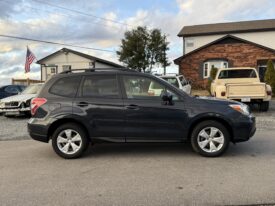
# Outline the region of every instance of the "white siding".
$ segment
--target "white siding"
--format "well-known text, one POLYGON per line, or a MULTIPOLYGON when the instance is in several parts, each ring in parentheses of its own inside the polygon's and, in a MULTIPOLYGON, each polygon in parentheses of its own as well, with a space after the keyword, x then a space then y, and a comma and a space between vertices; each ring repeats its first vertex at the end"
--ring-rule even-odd
MULTIPOLYGON (((267 32, 262 32, 242 33, 234 33, 230 35, 232 35, 249 41, 265 46, 270 48, 275 49, 275 31, 269 31, 267 32)), ((205 45, 222 37, 226 35, 207 35, 207 36, 187 37, 185 38, 185 53, 188 53, 200 47, 205 45), (186 44, 187 41, 193 41, 193 47, 187 47, 186 44)))
POLYGON ((113 68, 113 66, 105 64, 98 62, 96 62, 95 67, 96 68, 113 68))
MULTIPOLYGON (((59 73, 63 71, 62 65, 71 65, 71 69, 86 69, 90 67, 89 64, 89 63, 93 61, 89 59, 83 57, 69 52, 70 53, 63 53, 61 52, 49 58, 43 62, 40 62, 48 67, 41 65, 41 70, 42 80, 44 81, 48 79, 47 76, 53 75, 50 70, 51 67, 57 66, 57 72, 59 73)), ((112 66, 105 64, 97 62, 96 61, 95 67, 98 68, 111 68, 112 66)))

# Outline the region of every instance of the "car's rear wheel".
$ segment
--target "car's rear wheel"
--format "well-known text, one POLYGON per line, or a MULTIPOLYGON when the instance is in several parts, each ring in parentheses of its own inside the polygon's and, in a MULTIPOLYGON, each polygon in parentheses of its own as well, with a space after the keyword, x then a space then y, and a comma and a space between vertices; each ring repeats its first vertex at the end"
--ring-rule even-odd
POLYGON ((67 159, 71 159, 80 157, 85 151, 87 149, 88 143, 87 135, 83 128, 79 125, 72 123, 68 123, 63 125, 62 125, 55 130, 52 137, 52 145, 55 152, 60 156, 67 159))
POLYGON ((216 157, 222 155, 227 149, 229 145, 230 141, 230 136, 228 131, 224 125, 216 121, 208 120, 210 121, 205 121, 198 124, 193 130, 191 136, 191 142, 193 149, 193 150, 197 152, 203 156, 210 157, 216 157))

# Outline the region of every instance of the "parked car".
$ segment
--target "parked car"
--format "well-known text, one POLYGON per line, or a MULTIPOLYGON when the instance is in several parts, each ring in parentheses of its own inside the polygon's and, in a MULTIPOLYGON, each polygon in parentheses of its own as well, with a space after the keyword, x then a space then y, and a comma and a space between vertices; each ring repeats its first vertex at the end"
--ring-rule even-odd
POLYGON ((11 96, 0 100, 0 113, 3 113, 5 117, 13 116, 26 115, 30 115, 30 105, 31 99, 35 97, 39 91, 43 84, 36 84, 28 86, 22 93, 21 93, 17 95, 11 96))
POLYGON ((159 77, 165 80, 176 87, 182 90, 188 94, 191 94, 191 86, 190 81, 189 81, 182 75, 173 75, 169 74, 171 75, 164 75, 159 77))
POLYGON ((0 87, 0 99, 1 99, 14 95, 21 93, 25 88, 25 86, 23 85, 8 85, 0 87))
POLYGON ((255 123, 255 117, 251 114, 247 105, 234 101, 220 100, 212 97, 206 98, 192 97, 164 80, 149 74, 141 73, 126 69, 109 69, 103 70, 91 69, 80 72, 67 71, 53 76, 45 85, 39 93, 37 97, 32 100, 31 105, 32 118, 28 121, 28 130, 31 137, 36 140, 44 142, 51 140, 54 151, 63 158, 76 158, 82 155, 87 148, 89 143, 93 143, 105 141, 110 142, 180 142, 190 141, 194 150, 204 156, 211 157, 218 156, 225 152, 231 142, 235 143, 249 140, 254 134, 256 130, 255 123), (162 89, 160 94, 152 94, 149 87, 153 84, 162 89))
POLYGON ((271 86, 265 83, 261 82, 257 70, 254 68, 227 68, 223 69, 219 69, 216 76, 215 80, 211 83, 211 94, 217 98, 228 99, 239 101, 248 104, 260 104, 260 111, 268 111, 269 107, 269 102, 271 99, 272 93, 271 86))

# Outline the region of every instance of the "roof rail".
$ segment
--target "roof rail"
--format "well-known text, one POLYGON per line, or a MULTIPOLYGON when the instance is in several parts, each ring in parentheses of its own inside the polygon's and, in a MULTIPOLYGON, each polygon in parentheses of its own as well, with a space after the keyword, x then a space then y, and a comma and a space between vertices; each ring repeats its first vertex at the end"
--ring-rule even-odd
POLYGON ((76 72, 82 72, 80 71, 87 72, 103 71, 114 71, 112 70, 118 71, 122 71, 137 72, 137 71, 132 69, 126 68, 91 68, 89 69, 73 69, 61 72, 60 73, 60 74, 64 74, 76 72))

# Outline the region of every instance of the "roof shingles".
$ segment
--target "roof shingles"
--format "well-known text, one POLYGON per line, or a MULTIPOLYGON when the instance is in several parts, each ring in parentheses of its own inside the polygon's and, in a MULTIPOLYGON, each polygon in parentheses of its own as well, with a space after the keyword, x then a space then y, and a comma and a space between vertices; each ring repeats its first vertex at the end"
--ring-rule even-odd
POLYGON ((180 37, 198 36, 205 35, 221 34, 238 33, 251 32, 268 31, 275 31, 275 19, 269 19, 267 20, 243 21, 239 22, 222 23, 210 24, 199 25, 189 26, 184 26, 181 30, 178 35, 180 37))

